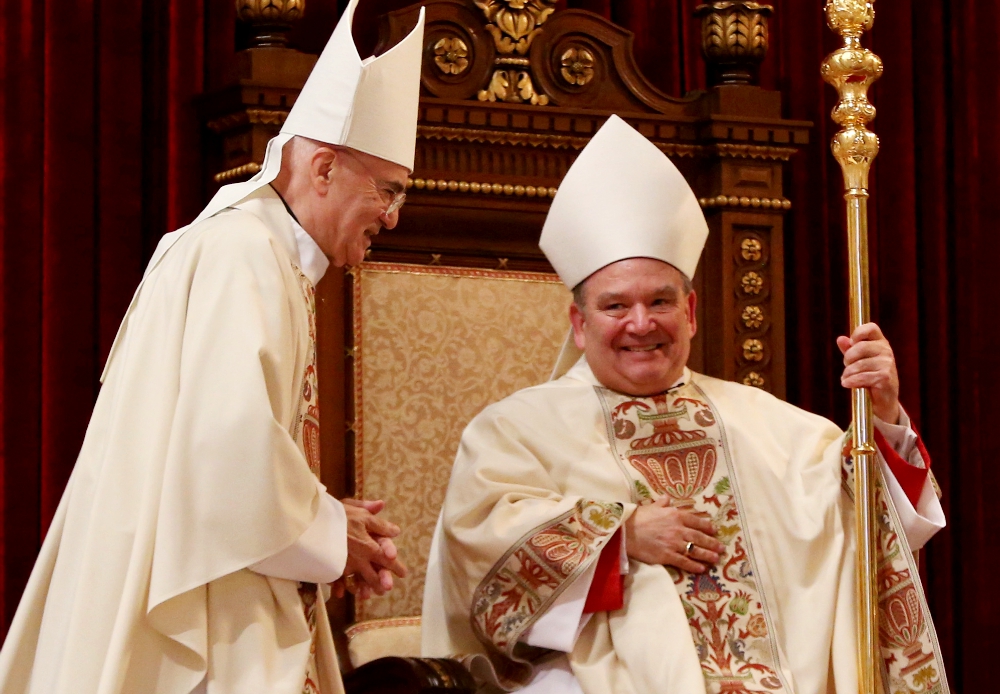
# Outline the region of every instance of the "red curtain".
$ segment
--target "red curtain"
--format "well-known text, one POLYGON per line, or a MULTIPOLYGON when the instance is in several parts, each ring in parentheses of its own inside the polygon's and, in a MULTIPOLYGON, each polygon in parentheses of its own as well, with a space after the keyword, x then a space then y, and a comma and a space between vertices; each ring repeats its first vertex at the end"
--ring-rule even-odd
POLYGON ((76 457, 98 389, 98 376, 120 321, 152 249, 163 232, 188 222, 203 206, 200 129, 192 99, 205 89, 207 78, 224 69, 233 53, 233 3, 147 0, 123 3, 106 0, 6 0, 0 7, 0 263, 0 384, 0 620, 5 632, 76 457))
MULTIPOLYGON (((233 3, 228 0, 143 0, 126 4, 100 0, 5 0, 0 10, 0 324, 0 625, 8 624, 77 453, 98 388, 99 371, 125 308, 158 236, 191 220, 204 202, 200 131, 193 102, 195 95, 222 83, 234 49, 233 3)), ((983 490, 1000 488, 1000 442, 989 434, 992 420, 1000 417, 1000 326, 989 298, 995 289, 990 196, 1000 191, 1000 137, 990 124, 1000 106, 995 28, 1000 0, 929 0, 919 3, 879 2, 871 46, 885 60, 886 74, 873 90, 883 148, 874 167, 870 210, 873 313, 896 348, 904 402, 931 449, 950 524, 925 552, 928 592, 956 691, 987 690, 987 655, 1000 641, 992 628, 1000 614, 1000 600, 990 594, 997 557, 989 530, 1000 525, 1000 504, 987 503, 983 490)), ((841 358, 833 339, 847 327, 842 180, 828 149, 835 93, 817 77, 821 60, 837 43, 825 26, 821 0, 776 2, 761 84, 783 92, 785 117, 813 121, 812 142, 794 161, 784 184, 794 206, 785 229, 789 400, 846 424, 849 399, 838 383, 841 358)), ((698 21, 691 16, 699 0, 560 0, 560 6, 590 9, 634 31, 637 62, 654 83, 671 95, 705 87, 698 21)), ((336 0, 311 0, 296 39, 303 50, 319 51, 339 14, 336 0)), ((359 10, 355 30, 362 47, 374 45, 377 14, 409 4, 410 0, 366 0, 359 10)))

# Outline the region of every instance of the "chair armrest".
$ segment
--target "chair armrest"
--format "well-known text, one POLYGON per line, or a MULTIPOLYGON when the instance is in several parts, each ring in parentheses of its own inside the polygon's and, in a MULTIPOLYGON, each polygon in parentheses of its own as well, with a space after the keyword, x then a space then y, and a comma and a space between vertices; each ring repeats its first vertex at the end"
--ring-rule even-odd
POLYGON ((460 661, 443 658, 418 658, 386 657, 370 661, 343 677, 346 694, 473 694, 477 688, 474 679, 460 661))

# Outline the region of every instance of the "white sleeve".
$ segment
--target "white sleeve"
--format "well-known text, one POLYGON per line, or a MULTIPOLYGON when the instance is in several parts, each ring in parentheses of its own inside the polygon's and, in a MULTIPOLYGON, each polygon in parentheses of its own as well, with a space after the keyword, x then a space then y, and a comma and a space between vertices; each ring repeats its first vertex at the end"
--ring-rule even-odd
POLYGON ((343 574, 347 557, 347 520, 343 505, 324 490, 321 494, 319 508, 314 520, 291 546, 249 567, 252 571, 272 577, 322 584, 335 581, 343 574))
MULTIPOLYGON (((934 489, 929 474, 925 481, 916 508, 912 504, 886 462, 881 460, 882 469, 887 483, 887 490, 899 516, 903 531, 912 550, 917 550, 923 547, 929 539, 946 525, 943 509, 934 489)), ((921 469, 927 468, 917 444, 918 437, 912 428, 907 414, 901 408, 899 424, 891 425, 877 418, 875 422, 876 426, 896 452, 909 464, 921 469)))
POLYGON ((568 653, 572 651, 576 640, 592 615, 583 613, 586 601, 597 567, 597 561, 593 561, 589 569, 568 587, 542 617, 522 635, 520 641, 531 646, 546 648, 568 653))

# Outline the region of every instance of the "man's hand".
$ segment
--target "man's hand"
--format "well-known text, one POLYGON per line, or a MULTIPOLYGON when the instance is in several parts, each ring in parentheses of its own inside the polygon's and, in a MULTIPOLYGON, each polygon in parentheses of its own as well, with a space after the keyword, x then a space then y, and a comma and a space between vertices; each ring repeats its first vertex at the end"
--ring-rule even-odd
POLYGON ((406 576, 407 568, 397 559, 397 550, 391 538, 398 536, 400 531, 398 526, 376 516, 386 506, 382 500, 373 501, 350 499, 342 499, 347 518, 347 533, 348 555, 343 577, 334 584, 333 590, 335 595, 342 597, 346 589, 361 599, 367 599, 373 593, 383 595, 393 587, 392 573, 402 578, 406 576))
POLYGON ((845 368, 841 378, 842 385, 847 388, 869 388, 874 414, 888 424, 898 424, 900 408, 898 397, 899 393, 899 382, 893 352, 889 343, 875 323, 868 323, 858 327, 850 337, 844 336, 837 337, 837 344, 844 356, 845 368))
POLYGON ((669 565, 691 573, 701 573, 719 560, 725 546, 713 537, 716 532, 710 521, 691 512, 670 507, 667 497, 662 497, 651 504, 638 507, 625 524, 627 553, 629 557, 648 564, 669 565), (692 543, 691 551, 687 552, 688 543, 692 543))

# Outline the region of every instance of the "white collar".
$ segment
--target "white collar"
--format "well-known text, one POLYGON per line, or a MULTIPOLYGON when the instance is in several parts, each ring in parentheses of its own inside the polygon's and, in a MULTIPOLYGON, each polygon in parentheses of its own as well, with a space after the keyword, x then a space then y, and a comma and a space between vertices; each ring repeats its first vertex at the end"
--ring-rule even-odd
MULTIPOLYGON (((581 356, 574 366, 566 373, 566 376, 580 380, 592 385, 596 385, 604 387, 595 376, 587 361, 585 356, 581 356)), ((666 390, 670 390, 682 386, 691 380, 691 371, 686 365, 681 376, 666 390)))
POLYGON ((304 275, 315 285, 320 281, 327 271, 330 265, 330 261, 322 251, 316 242, 300 224, 290 215, 298 251, 299 266, 304 275))

